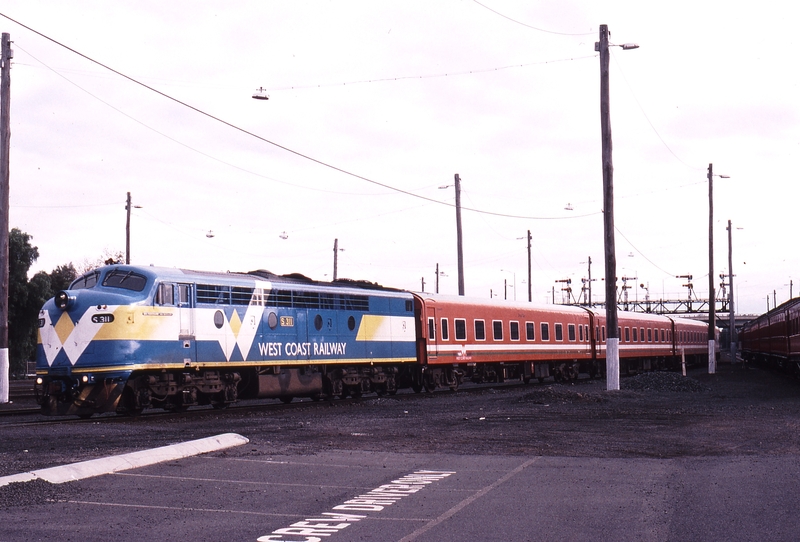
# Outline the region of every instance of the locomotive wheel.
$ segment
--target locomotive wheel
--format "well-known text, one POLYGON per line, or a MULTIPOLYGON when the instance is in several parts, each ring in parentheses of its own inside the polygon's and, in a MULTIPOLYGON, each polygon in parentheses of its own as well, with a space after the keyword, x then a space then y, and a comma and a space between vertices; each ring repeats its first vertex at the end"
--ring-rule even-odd
POLYGON ((524 384, 529 384, 531 380, 531 377, 523 377, 522 380, 524 384))
POLYGON ((132 388, 126 386, 121 401, 122 408, 119 412, 120 414, 135 417, 140 415, 143 411, 143 407, 136 407, 135 396, 132 388))
POLYGON ((412 389, 415 393, 421 393, 421 392, 423 388, 422 384, 419 384, 415 383, 411 385, 412 389))
POLYGON ((322 394, 320 393, 314 393, 309 396, 312 401, 317 402, 321 400, 322 396, 322 394))
POLYGON ((291 403, 293 399, 293 396, 282 396, 279 398, 282 403, 287 404, 291 403))

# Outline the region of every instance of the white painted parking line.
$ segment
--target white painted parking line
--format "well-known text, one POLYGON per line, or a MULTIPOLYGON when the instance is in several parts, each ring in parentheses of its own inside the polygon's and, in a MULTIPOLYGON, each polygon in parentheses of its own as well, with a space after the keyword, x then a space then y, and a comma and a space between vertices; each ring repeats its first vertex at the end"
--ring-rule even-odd
POLYGON ((0 487, 15 482, 23 482, 41 479, 53 483, 62 483, 145 466, 167 461, 175 460, 241 445, 246 443, 250 440, 235 433, 227 433, 201 439, 109 457, 96 459, 8 476, 0 478, 0 487))
POLYGON ((456 472, 454 471, 418 470, 359 495, 332 508, 333 512, 325 512, 292 524, 287 527, 277 529, 268 534, 258 538, 256 542, 284 542, 297 541, 299 536, 306 542, 321 542, 322 537, 328 537, 355 523, 371 518, 370 514, 375 514, 434 483, 443 480, 456 472))
POLYGON ((540 457, 536 457, 527 461, 502 477, 491 484, 483 488, 473 495, 463 500, 442 514, 400 540, 400 542, 410 542, 439 524, 448 519, 476 500, 482 497, 540 459, 540 457))

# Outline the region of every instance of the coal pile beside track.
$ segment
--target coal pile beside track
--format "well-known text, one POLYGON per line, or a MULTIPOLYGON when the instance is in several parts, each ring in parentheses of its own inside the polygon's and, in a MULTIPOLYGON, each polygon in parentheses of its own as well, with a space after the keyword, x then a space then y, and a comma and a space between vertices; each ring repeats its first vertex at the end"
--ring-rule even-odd
POLYGON ((650 372, 641 374, 628 378, 623 378, 620 383, 621 390, 647 391, 662 392, 690 392, 695 393, 709 391, 709 387, 704 385, 693 377, 683 377, 680 373, 672 372, 650 372))

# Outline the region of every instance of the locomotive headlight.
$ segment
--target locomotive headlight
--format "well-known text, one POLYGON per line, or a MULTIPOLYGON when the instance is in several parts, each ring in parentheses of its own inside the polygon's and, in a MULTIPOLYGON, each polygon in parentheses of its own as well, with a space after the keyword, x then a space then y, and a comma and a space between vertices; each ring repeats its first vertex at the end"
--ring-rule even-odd
POLYGON ((83 383, 88 383, 90 379, 91 378, 87 375, 83 375, 81 380, 82 380, 83 383))
POLYGON ((66 310, 75 300, 75 296, 73 294, 72 296, 66 291, 61 290, 57 293, 54 298, 54 302, 57 307, 62 310, 66 310))
POLYGON ((36 380, 36 384, 38 385, 42 385, 43 383, 43 378, 41 377, 37 377, 36 380))

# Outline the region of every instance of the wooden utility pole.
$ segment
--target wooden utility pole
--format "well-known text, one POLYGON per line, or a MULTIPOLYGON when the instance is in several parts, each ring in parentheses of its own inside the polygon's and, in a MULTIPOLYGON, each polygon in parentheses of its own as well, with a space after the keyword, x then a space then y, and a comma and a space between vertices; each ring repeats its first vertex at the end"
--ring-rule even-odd
POLYGON ((731 220, 728 220, 728 259, 729 311, 729 331, 730 343, 729 347, 732 364, 737 364, 737 350, 736 337, 734 297, 734 287, 732 263, 732 225, 731 220))
POLYGON ((11 47, 10 33, 2 33, 2 43, 0 49, 0 203, 0 403, 7 403, 9 399, 9 371, 10 367, 9 356, 8 329, 9 255, 9 210, 10 150, 10 65, 13 54, 11 47))
POLYGON ((714 267, 713 240, 713 165, 709 163, 708 170, 708 188, 709 210, 709 282, 709 312, 708 335, 708 374, 715 374, 716 366, 715 344, 716 336, 715 329, 716 331, 715 320, 716 322, 715 308, 714 267))
POLYGON ((606 360, 607 390, 619 390, 619 338, 616 293, 616 266, 614 226, 612 145, 610 118, 609 59, 608 25, 600 25, 599 34, 600 41, 596 43, 596 49, 600 54, 600 73, 602 157, 603 188, 604 198, 604 228, 606 323, 606 360))
POLYGON ((456 212, 457 234, 458 284, 459 296, 465 296, 464 276, 463 255, 461 209, 461 197, 460 178, 459 174, 455 174, 455 198, 456 212))
POLYGON ((333 281, 337 281, 338 265, 338 238, 336 238, 334 243, 334 247, 333 249, 334 253, 333 268, 333 281))
POLYGON ((588 302, 590 309, 593 306, 592 301, 592 282, 591 269, 592 261, 590 255, 588 258, 588 302))
POLYGON ((127 191, 126 208, 126 264, 130 264, 130 230, 131 208, 131 193, 127 191))
POLYGON ((531 264, 531 245, 532 237, 529 229, 527 232, 527 245, 528 267, 528 299, 529 303, 532 302, 532 287, 531 264))

